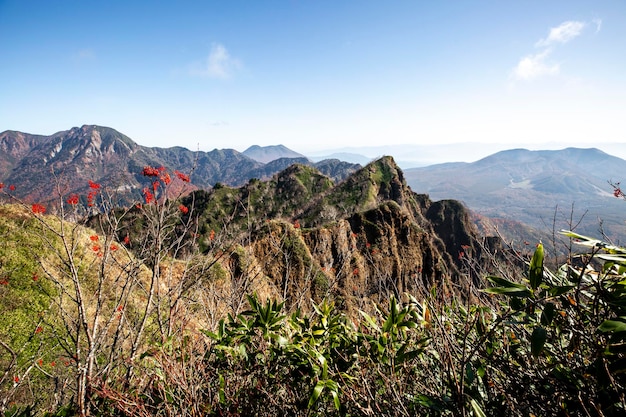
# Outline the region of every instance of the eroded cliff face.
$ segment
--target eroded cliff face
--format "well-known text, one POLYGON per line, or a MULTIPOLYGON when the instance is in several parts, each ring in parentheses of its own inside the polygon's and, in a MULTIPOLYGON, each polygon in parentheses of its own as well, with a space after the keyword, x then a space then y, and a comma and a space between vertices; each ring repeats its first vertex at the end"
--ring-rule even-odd
POLYGON ((391 294, 400 297, 405 293, 414 293, 435 287, 444 292, 468 277, 463 271, 464 257, 479 253, 478 235, 464 206, 456 201, 432 202, 427 196, 415 194, 407 186, 400 171, 391 158, 387 157, 375 166, 369 166, 346 181, 311 200, 304 210, 294 210, 292 217, 265 220, 247 239, 249 243, 243 245, 247 268, 237 267, 239 272, 254 271, 252 289, 258 284, 270 289, 270 295, 286 301, 287 306, 304 306, 311 300, 318 302, 328 297, 347 310, 362 309, 387 299, 391 294), (338 207, 331 203, 352 201, 352 206, 345 205, 338 207), (320 216, 334 206, 334 216, 320 216))

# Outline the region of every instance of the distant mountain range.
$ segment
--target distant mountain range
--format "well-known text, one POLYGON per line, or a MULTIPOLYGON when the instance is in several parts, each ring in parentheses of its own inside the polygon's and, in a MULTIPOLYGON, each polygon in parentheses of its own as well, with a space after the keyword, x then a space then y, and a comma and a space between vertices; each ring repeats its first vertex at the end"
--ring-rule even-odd
MULTIPOLYGON (((466 162, 473 162, 505 150, 521 148, 535 150, 560 150, 570 146, 561 142, 547 142, 543 144, 531 143, 510 143, 506 140, 501 143, 462 142, 452 143, 441 143, 433 142, 406 144, 394 144, 391 139, 391 143, 374 146, 370 145, 330 149, 307 153, 307 157, 315 161, 329 158, 333 158, 364 165, 384 155, 393 155, 396 162, 401 169, 419 168, 438 164, 461 161, 466 162)), ((608 154, 626 159, 626 144, 622 144, 602 142, 594 142, 593 146, 608 154)))
MULTIPOLYGON (((472 163, 447 163, 403 170, 407 183, 415 192, 426 193, 434 200, 454 199, 462 201, 474 214, 476 223, 488 234, 493 234, 494 224, 507 238, 536 237, 527 226, 543 231, 577 226, 581 233, 599 236, 601 226, 608 237, 618 241, 626 241, 626 203, 613 197, 609 181, 623 181, 626 176, 626 161, 595 149, 568 148, 556 151, 531 151, 524 149, 501 151, 472 163)), ((209 152, 195 152, 181 147, 155 148, 141 146, 118 131, 105 127, 86 125, 46 136, 10 131, 0 132, 0 182, 16 185, 15 195, 33 201, 45 201, 55 198, 50 188, 60 184, 66 192, 86 193, 88 180, 105 184, 120 192, 139 192, 144 180, 140 173, 144 166, 163 167, 191 174, 192 188, 209 189, 219 182, 229 186, 242 186, 252 178, 267 180, 295 163, 314 167, 337 184, 360 168, 361 164, 332 159, 309 158, 281 145, 264 147, 253 146, 241 153, 232 149, 215 149, 209 152)), ((334 154, 333 156, 368 163, 367 158, 354 154, 334 154)))
POLYGON ((133 191, 138 193, 143 180, 141 172, 144 166, 158 167, 162 166, 172 171, 177 170, 190 175, 193 186, 199 188, 209 188, 219 183, 235 186, 243 185, 251 178, 265 179, 295 163, 315 166, 324 174, 335 180, 341 180, 361 166, 337 160, 326 160, 315 163, 284 147, 249 149, 248 156, 233 149, 218 149, 208 152, 191 151, 183 147, 155 148, 140 146, 124 134, 110 128, 91 125, 85 125, 46 136, 10 131, 0 132, 0 182, 15 186, 15 195, 33 201, 46 201, 54 198, 53 188, 60 185, 66 191, 81 193, 88 189, 88 181, 106 184, 117 192, 133 191), (264 163, 254 158, 269 161, 264 163))
POLYGON ((531 151, 524 149, 515 149, 499 152, 472 163, 448 163, 404 170, 407 182, 412 189, 428 194, 433 199, 455 199, 463 201, 467 206, 480 215, 517 221, 542 230, 552 230, 553 225, 558 229, 576 226, 580 232, 600 237, 600 224, 609 238, 626 241, 626 202, 614 197, 609 181, 618 182, 626 179, 626 161, 595 149, 568 148, 556 151, 531 151))
MULTIPOLYGON (((282 145, 267 146, 263 147, 254 144, 243 152, 244 155, 259 162, 266 164, 275 160, 285 158, 305 158, 307 157, 289 149, 282 145)), ((333 159, 339 159, 338 157, 333 159)))

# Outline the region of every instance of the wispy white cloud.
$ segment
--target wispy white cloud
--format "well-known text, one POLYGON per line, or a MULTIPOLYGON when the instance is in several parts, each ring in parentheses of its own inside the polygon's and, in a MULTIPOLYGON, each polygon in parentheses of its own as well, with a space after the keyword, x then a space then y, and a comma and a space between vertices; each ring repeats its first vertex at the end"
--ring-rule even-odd
POLYGON ((600 32, 602 25, 602 19, 596 18, 592 20, 592 24, 593 22, 596 26, 596 33, 600 32))
POLYGON ((513 77, 520 80, 524 80, 528 81, 545 76, 558 74, 560 70, 559 64, 555 63, 548 63, 547 61, 551 53, 551 49, 547 49, 538 54, 529 55, 522 58, 514 69, 513 72, 513 77))
POLYGON ((201 66, 196 65, 191 71, 192 74, 202 76, 219 79, 229 79, 241 68, 241 64, 239 60, 231 56, 227 49, 221 43, 213 43, 211 50, 205 62, 201 66))
MULTIPOLYGON (((535 43, 535 48, 541 48, 540 52, 523 56, 512 71, 512 77, 518 80, 529 81, 548 76, 554 76, 560 74, 560 64, 549 61, 555 49, 560 45, 567 43, 580 36, 588 25, 588 22, 578 21, 565 21, 559 25, 550 29, 547 37, 542 39, 535 43)), ((596 33, 600 30, 602 22, 599 18, 591 21, 596 27, 596 33)))
POLYGON ((574 21, 567 21, 554 28, 551 28, 549 32, 548 37, 537 42, 536 46, 542 47, 549 46, 559 43, 564 44, 577 37, 581 34, 583 30, 586 26, 586 22, 574 21))

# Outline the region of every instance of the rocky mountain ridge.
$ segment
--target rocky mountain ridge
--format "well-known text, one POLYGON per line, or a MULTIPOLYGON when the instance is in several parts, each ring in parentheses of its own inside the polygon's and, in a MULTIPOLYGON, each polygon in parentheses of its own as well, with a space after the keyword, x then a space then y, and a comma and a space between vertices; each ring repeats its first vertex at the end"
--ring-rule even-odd
MULTIPOLYGON (((478 260, 483 258, 483 248, 498 242, 483 239, 472 222, 468 210, 455 200, 432 201, 427 195, 414 193, 406 182, 405 175, 389 155, 358 169, 339 161, 323 161, 314 166, 305 158, 282 158, 263 164, 233 150, 224 149, 207 152, 192 152, 183 148, 148 148, 140 146, 115 130, 94 126, 84 126, 47 137, 33 137, 15 132, 3 132, 0 142, 9 149, 2 161, 11 171, 1 179, 24 190, 21 196, 36 201, 54 194, 55 176, 64 188, 60 192, 84 194, 89 179, 117 191, 140 190, 151 182, 141 174, 145 166, 190 172, 196 189, 190 189, 181 202, 195 218, 197 230, 195 238, 202 253, 228 252, 220 263, 230 287, 243 291, 262 289, 294 305, 306 300, 337 299, 346 309, 359 308, 365 303, 384 301, 391 293, 399 297, 405 292, 436 286, 446 291, 472 277, 466 270, 468 257, 478 260), (217 241, 228 242, 228 247, 216 248, 217 241)), ((141 226, 130 215, 120 238, 141 239, 141 226)))
POLYGON ((192 188, 209 188, 218 183, 230 185, 242 185, 252 178, 266 179, 295 162, 316 166, 337 180, 343 178, 361 166, 336 160, 314 163, 305 158, 284 158, 264 164, 232 149, 215 149, 209 152, 191 151, 183 147, 161 148, 142 147, 125 135, 110 128, 91 125, 85 125, 48 136, 34 135, 13 131, 0 132, 0 182, 15 185, 15 195, 30 201, 44 202, 55 198, 54 190, 59 186, 65 192, 85 192, 89 181, 105 184, 118 193, 131 192, 139 193, 141 185, 141 171, 144 166, 164 167, 171 171, 177 170, 190 175, 192 188))
POLYGON ((483 255, 484 245, 492 246, 498 242, 480 237, 467 209, 460 203, 449 200, 434 202, 425 195, 416 194, 409 187, 392 157, 384 157, 369 164, 337 184, 312 167, 295 164, 266 181, 254 180, 239 188, 224 186, 207 191, 197 191, 184 198, 183 204, 193 206, 198 214, 198 240, 202 251, 211 251, 215 244, 213 236, 228 236, 225 240, 238 240, 242 248, 222 264, 234 282, 246 282, 249 288, 262 288, 290 303, 298 303, 304 300, 320 300, 329 296, 342 302, 347 309, 383 300, 390 294, 401 296, 404 292, 434 285, 445 289, 471 276, 463 271, 469 256, 479 260, 483 255), (250 276, 254 277, 251 283, 245 280, 250 276))

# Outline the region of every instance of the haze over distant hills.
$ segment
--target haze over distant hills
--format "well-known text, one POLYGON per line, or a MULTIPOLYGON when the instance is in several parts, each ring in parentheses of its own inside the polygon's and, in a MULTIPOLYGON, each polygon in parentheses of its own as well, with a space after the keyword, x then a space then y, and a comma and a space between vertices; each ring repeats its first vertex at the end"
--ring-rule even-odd
MULTIPOLYGON (((396 144, 372 146, 339 148, 307 153, 308 157, 313 160, 318 160, 328 158, 335 158, 363 165, 383 155, 394 155, 397 164, 403 169, 421 167, 450 162, 474 162, 486 157, 504 150, 519 148, 534 150, 558 150, 573 146, 567 143, 552 142, 543 144, 515 143, 508 143, 504 141, 500 143, 490 143, 470 142, 448 143, 396 144)), ((626 144, 604 143, 594 143, 593 146, 609 154, 626 159, 626 144)))
MULTIPOLYGON (((16 195, 36 201, 51 197, 49 191, 53 173, 63 180, 67 188, 80 193, 86 188, 88 180, 110 184, 121 184, 138 193, 141 185, 141 170, 143 166, 164 166, 169 169, 192 173, 192 187, 209 188, 219 182, 234 186, 244 185, 251 178, 267 179, 295 163, 312 166, 336 182, 346 178, 357 169, 371 161, 365 156, 353 153, 330 154, 337 159, 310 158, 281 145, 264 147, 252 146, 242 153, 232 149, 215 149, 209 152, 194 152, 181 147, 153 148, 141 146, 114 129, 98 126, 87 125, 47 136, 11 131, 0 132, 0 182, 17 185, 16 195), (357 164, 339 160, 344 158, 357 164)), ((542 230, 552 227, 553 219, 557 219, 556 229, 565 228, 572 213, 574 221, 585 213, 579 231, 598 237, 600 220, 608 237, 626 241, 626 203, 613 197, 609 181, 626 181, 626 161, 596 149, 568 148, 556 151, 516 149, 498 152, 474 162, 453 162, 416 168, 404 168, 407 183, 416 193, 427 193, 433 200, 458 199, 479 215, 520 222, 542 230)), ((434 145, 407 152, 406 148, 380 147, 381 155, 385 151, 399 161, 421 156, 426 160, 434 155, 435 150, 444 151, 448 145, 434 145), (396 156, 392 152, 406 150, 396 156)))
MULTIPOLYGON (((459 151, 466 153, 466 160, 485 152, 489 145, 481 144, 437 144, 417 146, 411 145, 346 149, 354 151, 333 153, 309 157, 313 159, 332 157, 364 165, 373 160, 358 152, 391 154, 404 171, 408 184, 415 192, 428 194, 433 200, 456 199, 464 202, 475 213, 477 223, 488 228, 487 233, 493 233, 493 226, 497 224, 500 232, 507 238, 519 238, 513 235, 522 231, 519 222, 550 234, 553 226, 557 229, 572 227, 567 223, 584 217, 578 226, 580 232, 600 237, 600 223, 608 237, 622 242, 626 241, 626 203, 614 197, 608 181, 626 183, 626 161, 595 148, 584 149, 571 147, 558 150, 539 150, 513 149, 496 152, 472 162, 453 162, 449 158, 446 163, 428 165, 419 161, 442 159, 447 155, 457 155, 459 151)), ((525 229, 524 235, 540 237, 535 233, 525 229)))
POLYGON ((266 164, 275 160, 282 158, 306 158, 306 156, 291 150, 282 145, 267 146, 263 147, 257 145, 253 145, 244 151, 243 155, 262 163, 266 164))
POLYGON ((551 229, 556 212, 557 229, 568 227, 567 222, 571 214, 575 223, 581 215, 585 215, 579 232, 599 236, 599 222, 603 222, 604 230, 610 237, 624 241, 626 237, 626 203, 614 197, 608 181, 618 182, 626 179, 626 161, 595 149, 568 148, 556 151, 531 151, 524 149, 515 149, 499 152, 472 163, 449 163, 405 170, 406 179, 412 189, 429 194, 432 199, 458 199, 478 213, 486 216, 520 221, 533 227, 543 229, 551 229))

